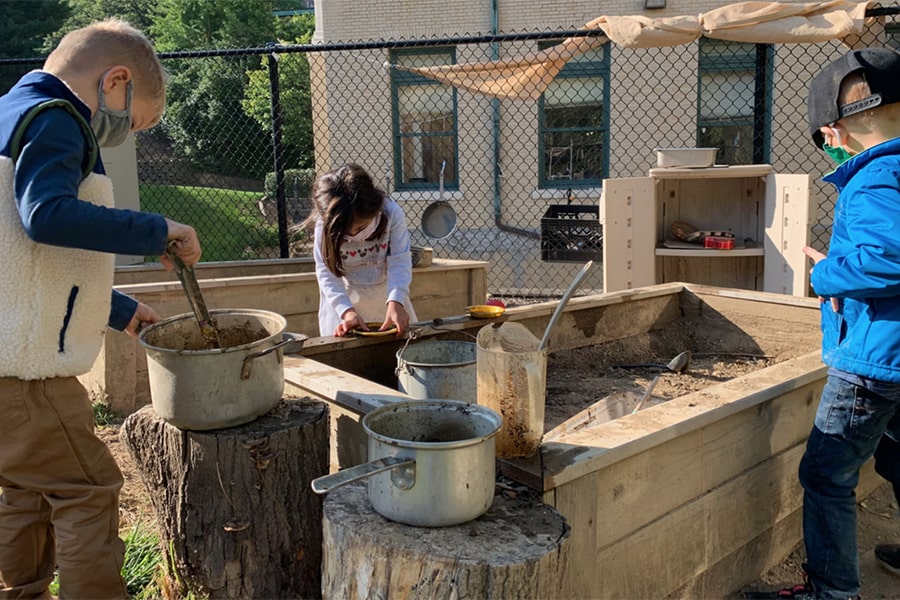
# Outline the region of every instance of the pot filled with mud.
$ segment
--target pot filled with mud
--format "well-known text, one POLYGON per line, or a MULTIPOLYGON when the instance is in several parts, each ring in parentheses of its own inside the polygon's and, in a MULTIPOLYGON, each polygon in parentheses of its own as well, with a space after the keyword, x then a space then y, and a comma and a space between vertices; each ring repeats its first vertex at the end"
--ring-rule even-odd
POLYGON ((139 340, 147 353, 148 373, 152 406, 161 419, 179 428, 193 430, 219 429, 247 423, 270 411, 282 398, 284 387, 283 354, 300 351, 307 336, 285 332, 286 320, 281 314, 253 309, 219 309, 210 312, 218 333, 221 348, 208 348, 193 314, 182 314, 159 321, 140 331, 139 340))

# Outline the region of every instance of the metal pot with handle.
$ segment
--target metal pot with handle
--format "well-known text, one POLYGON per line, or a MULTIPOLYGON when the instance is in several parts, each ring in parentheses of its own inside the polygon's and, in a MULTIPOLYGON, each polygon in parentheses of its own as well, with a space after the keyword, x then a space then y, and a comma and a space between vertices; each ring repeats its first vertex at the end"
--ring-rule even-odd
POLYGON ((143 329, 138 338, 146 350, 151 400, 154 409, 162 419, 179 428, 193 430, 221 429, 249 422, 272 409, 282 398, 284 386, 283 352, 299 352, 308 336, 284 332, 286 321, 283 316, 273 312, 254 309, 222 309, 211 311, 217 327, 221 348, 208 348, 193 314, 182 314, 162 320, 143 329))
POLYGON ((393 403, 381 407, 364 416, 362 423, 368 437, 368 462, 312 481, 312 488, 317 493, 325 493, 342 485, 367 478, 368 497, 375 511, 391 520, 415 526, 437 527, 460 524, 476 518, 488 510, 493 501, 495 485, 495 437, 500 429, 501 419, 497 413, 485 407, 456 400, 418 400, 393 403))

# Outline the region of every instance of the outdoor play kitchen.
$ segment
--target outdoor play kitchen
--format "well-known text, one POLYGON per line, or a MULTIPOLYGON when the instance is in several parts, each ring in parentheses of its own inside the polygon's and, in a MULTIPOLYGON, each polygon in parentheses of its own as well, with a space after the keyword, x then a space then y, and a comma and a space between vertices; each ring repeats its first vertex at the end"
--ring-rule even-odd
MULTIPOLYGON (((172 563, 195 590, 222 590, 224 595, 289 593, 335 597, 401 593, 431 580, 429 598, 464 592, 509 597, 519 585, 567 597, 723 596, 783 558, 800 539, 796 468, 825 376, 818 349, 817 299, 681 283, 662 284, 598 295, 574 294, 592 264, 587 262, 560 300, 503 308, 486 304, 486 295, 455 302, 463 311, 425 312, 409 336, 306 337, 275 311, 220 309, 219 295, 240 287, 236 281, 200 279, 218 339, 206 338, 193 311, 174 315, 141 332, 153 405, 130 416, 123 430, 153 496, 172 563), (263 400, 235 408, 244 417, 220 422, 249 372, 264 378, 252 385, 263 400), (205 398, 184 415, 177 410, 187 396, 205 398), (189 364, 215 357, 215 365, 189 364)), ((154 294, 163 286, 183 300, 192 283, 153 283, 154 294)), ((861 494, 876 486, 874 474, 865 472, 861 494)), ((465 265, 469 282, 478 265, 465 265)), ((440 260, 416 273, 442 266, 440 260)))

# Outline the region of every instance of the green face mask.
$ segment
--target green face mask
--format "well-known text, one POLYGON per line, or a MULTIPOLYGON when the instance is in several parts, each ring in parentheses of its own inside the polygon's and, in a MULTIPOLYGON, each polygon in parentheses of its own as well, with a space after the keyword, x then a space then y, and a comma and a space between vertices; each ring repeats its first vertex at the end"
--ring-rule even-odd
POLYGON ((848 160, 853 156, 842 147, 834 147, 824 144, 822 148, 827 155, 839 166, 848 160))

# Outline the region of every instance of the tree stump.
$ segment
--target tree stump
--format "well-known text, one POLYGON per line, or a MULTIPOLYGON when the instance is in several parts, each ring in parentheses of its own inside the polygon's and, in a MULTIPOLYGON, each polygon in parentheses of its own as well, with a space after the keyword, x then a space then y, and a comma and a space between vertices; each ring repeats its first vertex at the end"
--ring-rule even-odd
POLYGON ((250 423, 232 428, 208 431, 186 431, 167 424, 148 406, 129 416, 122 425, 123 438, 148 489, 160 529, 160 537, 166 564, 184 590, 206 598, 317 598, 321 595, 322 521, 322 499, 310 489, 311 480, 328 472, 329 444, 329 418, 326 404, 308 399, 285 399, 267 414, 250 423))
POLYGON ((541 503, 535 494, 517 495, 514 499, 498 493, 489 511, 477 519, 460 525, 437 528, 415 527, 393 522, 382 517, 372 509, 364 483, 354 483, 330 492, 324 504, 324 524, 323 597, 343 600, 378 598, 402 599, 517 598, 557 598, 567 563, 569 528, 564 517, 550 506, 541 503))

